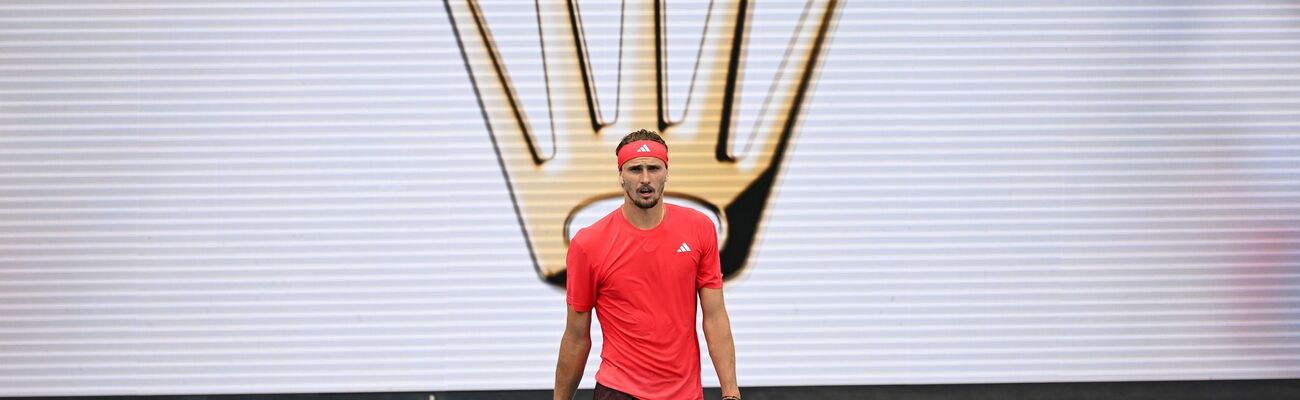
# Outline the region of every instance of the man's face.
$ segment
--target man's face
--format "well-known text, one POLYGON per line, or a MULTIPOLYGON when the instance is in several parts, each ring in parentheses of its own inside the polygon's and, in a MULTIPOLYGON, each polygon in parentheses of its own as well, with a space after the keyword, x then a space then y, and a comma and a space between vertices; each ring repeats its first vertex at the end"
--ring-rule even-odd
POLYGON ((667 167, 662 160, 652 157, 640 157, 627 161, 620 170, 620 183, 628 198, 638 207, 644 209, 652 208, 662 201, 664 188, 668 175, 667 167))

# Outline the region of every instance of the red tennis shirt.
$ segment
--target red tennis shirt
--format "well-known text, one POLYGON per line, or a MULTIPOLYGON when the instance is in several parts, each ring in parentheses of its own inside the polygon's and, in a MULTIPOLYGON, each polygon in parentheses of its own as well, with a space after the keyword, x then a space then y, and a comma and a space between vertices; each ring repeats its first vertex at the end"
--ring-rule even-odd
POLYGON ((680 400, 703 399, 700 366, 700 350, 696 332, 697 290, 701 288, 722 288, 722 281, 715 228, 711 220, 696 210, 664 203, 664 218, 658 226, 644 231, 635 227, 617 209, 590 226, 579 231, 570 243, 567 258, 567 301, 576 311, 585 312, 595 307, 603 334, 602 361, 595 379, 606 386, 643 399, 663 399, 680 400))

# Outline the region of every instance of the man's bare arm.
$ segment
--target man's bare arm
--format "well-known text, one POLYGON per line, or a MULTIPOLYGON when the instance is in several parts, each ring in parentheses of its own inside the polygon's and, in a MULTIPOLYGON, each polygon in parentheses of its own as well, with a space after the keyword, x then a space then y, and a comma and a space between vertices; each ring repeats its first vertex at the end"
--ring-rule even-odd
POLYGON ((735 367, 735 349, 728 315, 725 306, 722 289, 700 288, 699 293, 700 302, 703 313, 703 328, 710 356, 718 376, 722 396, 740 396, 740 391, 737 382, 735 367))
POLYGON ((577 312, 570 305, 567 312, 566 327, 561 341, 556 371, 554 394, 554 400, 571 400, 574 396, 583 374, 591 346, 590 332, 591 312, 577 312))

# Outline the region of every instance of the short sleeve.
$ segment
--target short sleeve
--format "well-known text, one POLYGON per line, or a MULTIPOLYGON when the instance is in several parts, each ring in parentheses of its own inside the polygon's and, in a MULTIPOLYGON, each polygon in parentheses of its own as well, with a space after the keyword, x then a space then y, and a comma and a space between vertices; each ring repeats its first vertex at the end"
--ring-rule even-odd
POLYGON ((567 303, 572 306, 575 311, 582 312, 588 311, 594 306, 595 294, 595 277, 586 253, 578 242, 572 241, 567 252, 566 271, 566 281, 567 303))
POLYGON ((697 229, 702 250, 696 278, 696 286, 697 290, 701 288, 721 288, 723 282, 720 264, 720 256, 718 251, 717 234, 712 222, 705 217, 701 224, 702 228, 697 229))

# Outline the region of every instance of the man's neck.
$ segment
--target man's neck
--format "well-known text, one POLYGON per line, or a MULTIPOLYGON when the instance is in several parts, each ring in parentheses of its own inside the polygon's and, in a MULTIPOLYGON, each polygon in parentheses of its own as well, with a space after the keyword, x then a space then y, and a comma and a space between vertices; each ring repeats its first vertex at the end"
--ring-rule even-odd
POLYGON ((653 207, 645 209, 639 207, 629 201, 625 201, 621 208, 622 215, 633 225, 639 229, 651 229, 657 226, 662 222, 664 215, 664 203, 661 201, 653 207))

